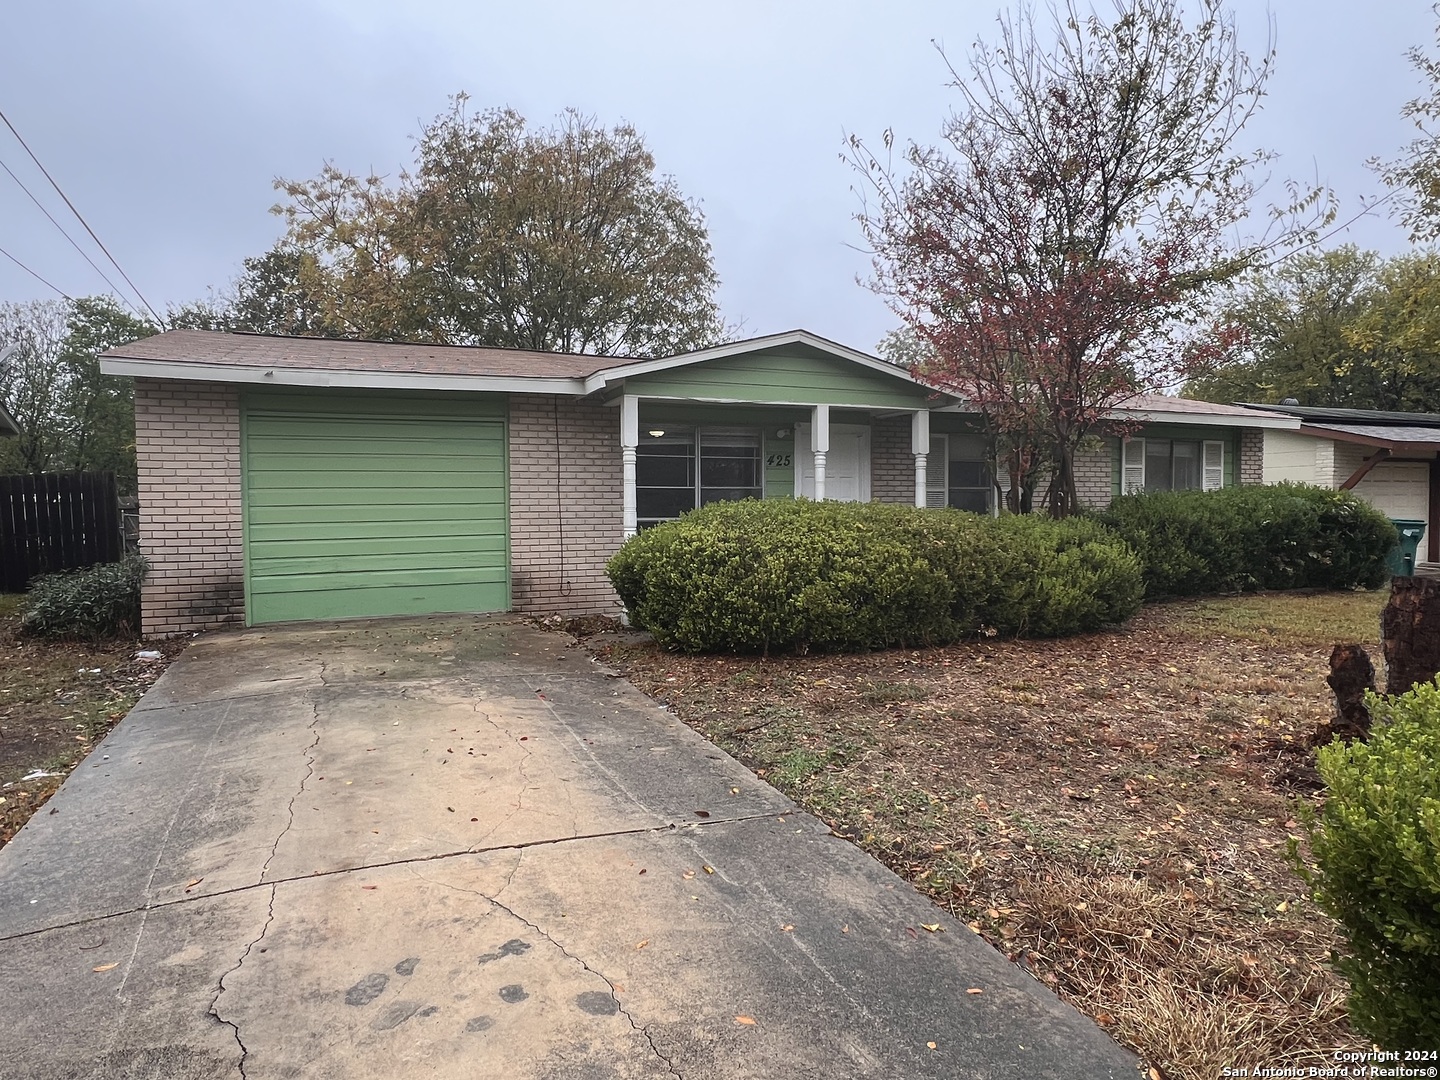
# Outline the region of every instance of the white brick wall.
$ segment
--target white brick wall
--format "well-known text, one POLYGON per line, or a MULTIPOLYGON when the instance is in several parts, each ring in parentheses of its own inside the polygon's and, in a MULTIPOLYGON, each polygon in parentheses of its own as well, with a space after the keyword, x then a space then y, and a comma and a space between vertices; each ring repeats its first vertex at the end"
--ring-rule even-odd
POLYGON ((1265 432, 1261 429, 1243 429, 1240 436, 1239 457, 1237 473, 1238 483, 1242 485, 1257 485, 1266 482, 1265 453, 1265 432))
POLYGON ((512 603, 516 610, 542 614, 618 614, 622 608, 604 573, 604 564, 619 547, 623 538, 620 414, 619 408, 540 395, 514 395, 510 407, 510 520, 512 563, 512 603))
POLYGON ((147 636, 166 636, 244 621, 239 408, 237 388, 232 385, 137 378, 135 382, 136 444, 139 469, 140 546, 151 567, 142 593, 142 625, 147 636))
POLYGON ((1078 501, 1081 506, 1092 509, 1103 509, 1109 506, 1113 496, 1114 439, 1105 439, 1095 448, 1081 450, 1074 459, 1074 476, 1078 501))
POLYGON ((871 441, 871 500, 877 502, 915 504, 915 459, 912 452, 911 433, 911 421, 908 415, 875 421, 872 426, 871 441))

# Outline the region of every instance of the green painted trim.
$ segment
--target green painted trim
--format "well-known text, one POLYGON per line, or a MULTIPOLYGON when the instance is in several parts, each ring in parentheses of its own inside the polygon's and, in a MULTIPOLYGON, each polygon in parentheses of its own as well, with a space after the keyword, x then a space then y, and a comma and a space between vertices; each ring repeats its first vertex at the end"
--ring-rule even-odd
POLYGON ((625 379, 623 392, 643 396, 683 399, 703 399, 714 402, 847 405, 864 408, 931 408, 928 389, 901 381, 838 358, 777 351, 762 351, 717 359, 625 379))
POLYGON ((1122 493, 1123 471, 1123 443, 1119 437, 1113 437, 1109 439, 1111 445, 1112 481, 1112 499, 1119 497, 1122 493))

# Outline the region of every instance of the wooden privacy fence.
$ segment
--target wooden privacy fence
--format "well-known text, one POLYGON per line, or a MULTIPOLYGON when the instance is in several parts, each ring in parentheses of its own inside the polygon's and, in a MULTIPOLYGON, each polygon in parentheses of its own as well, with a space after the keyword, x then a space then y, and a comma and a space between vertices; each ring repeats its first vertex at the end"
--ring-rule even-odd
POLYGON ((113 473, 59 473, 0 477, 0 592, 22 592, 34 575, 118 561, 123 553, 116 483, 113 473))

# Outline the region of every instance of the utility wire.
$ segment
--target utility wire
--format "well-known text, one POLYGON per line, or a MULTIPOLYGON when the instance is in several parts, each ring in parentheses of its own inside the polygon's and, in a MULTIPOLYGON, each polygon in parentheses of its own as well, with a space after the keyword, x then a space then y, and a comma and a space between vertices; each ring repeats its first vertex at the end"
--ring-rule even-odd
POLYGON ((68 301, 73 302, 73 298, 60 289, 0 246, 0 254, 68 301))
POLYGON ((106 283, 117 297, 123 298, 125 302, 138 316, 142 314, 95 262, 76 242, 4 161, 0 158, 0 168, 11 177, 44 215, 106 283))
POLYGON ((38 168, 97 245, 131 288, 154 319, 157 324, 163 326, 164 322, 153 307, 126 273, 56 182, 2 111, 0 111, 0 118, 18 141, 38 168))

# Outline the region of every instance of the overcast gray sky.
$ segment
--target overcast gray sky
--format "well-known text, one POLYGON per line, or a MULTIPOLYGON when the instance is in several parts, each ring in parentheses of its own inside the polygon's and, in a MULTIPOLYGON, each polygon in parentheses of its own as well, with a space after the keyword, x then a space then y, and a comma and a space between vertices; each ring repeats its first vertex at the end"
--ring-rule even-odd
MULTIPOLYGON (((643 132, 659 164, 707 213, 726 317, 756 335, 800 326, 868 350, 896 321, 880 300, 854 282, 868 267, 857 246, 855 179, 838 157, 847 131, 875 141, 887 126, 902 140, 934 141, 954 98, 932 38, 959 61, 977 36, 993 41, 999 0, 858 2, 854 0, 730 0, 723 4, 534 0, 507 4, 438 0, 253 0, 223 4, 198 0, 9 0, 0 16, 0 106, 153 305, 183 302, 227 285, 244 257, 266 251, 280 231, 271 179, 312 177, 327 158, 347 169, 393 172, 410 160, 410 137, 463 89, 478 107, 509 104, 537 123, 572 105, 610 124, 624 118, 643 132)), ((1254 54, 1265 47, 1267 9, 1276 25, 1278 61, 1264 113, 1249 128, 1247 144, 1279 151, 1275 176, 1318 177, 1335 188, 1347 213, 1384 191, 1363 165, 1367 157, 1392 155, 1414 132, 1398 111, 1421 87, 1403 56, 1407 46, 1432 42, 1436 20, 1427 1, 1393 0, 1358 7, 1352 0, 1245 0, 1237 6, 1243 45, 1254 54)), ((0 245, 73 297, 109 290, 11 180, 0 172, 0 245)), ((1 158, 79 239, 84 237, 7 131, 0 130, 1 158)), ((1399 227, 1380 217, 1358 223, 1344 238, 1391 254, 1407 247, 1399 227)), ((0 300, 25 300, 54 294, 0 257, 0 300)))

